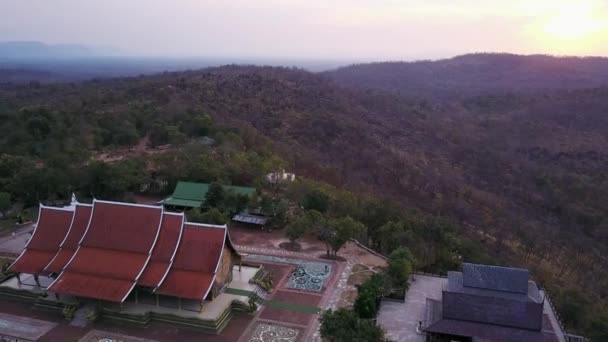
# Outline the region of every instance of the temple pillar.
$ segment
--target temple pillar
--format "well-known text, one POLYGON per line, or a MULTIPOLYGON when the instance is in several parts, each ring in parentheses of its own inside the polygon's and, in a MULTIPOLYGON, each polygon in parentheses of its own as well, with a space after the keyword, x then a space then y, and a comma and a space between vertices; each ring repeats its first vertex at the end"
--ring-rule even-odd
POLYGON ((17 273, 16 278, 17 276, 18 284, 21 284, 20 275, 20 273, 17 273))
POLYGON ((40 287, 41 287, 40 284, 39 278, 38 275, 34 275, 34 279, 37 286, 40 287))

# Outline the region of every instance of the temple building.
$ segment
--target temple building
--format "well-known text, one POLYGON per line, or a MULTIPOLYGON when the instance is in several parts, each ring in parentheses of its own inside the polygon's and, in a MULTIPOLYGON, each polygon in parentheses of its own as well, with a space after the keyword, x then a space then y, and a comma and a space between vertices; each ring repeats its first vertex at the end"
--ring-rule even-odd
POLYGON ((45 296, 60 302, 93 302, 97 305, 118 312, 158 312, 175 314, 167 310, 186 310, 201 314, 185 316, 212 320, 222 316, 235 300, 246 304, 248 299, 223 293, 233 280, 233 273, 238 274, 239 288, 249 291, 247 280, 255 275, 256 269, 241 267, 241 257, 233 246, 226 226, 186 222, 184 214, 168 212, 161 206, 155 206, 95 200, 90 204, 73 203, 70 207, 58 208, 41 205, 37 224, 29 242, 9 270, 17 273, 17 281, 21 284, 33 278, 37 287, 45 290, 45 296), (218 302, 213 300, 223 295, 227 297, 218 302), (206 308, 215 311, 206 316, 206 308))
POLYGON ((447 285, 443 288, 441 301, 427 298, 426 310, 426 326, 424 330, 427 334, 427 341, 496 341, 539 342, 547 340, 543 332, 543 308, 545 300, 534 281, 529 280, 528 270, 512 268, 464 263, 462 272, 448 272, 447 285))

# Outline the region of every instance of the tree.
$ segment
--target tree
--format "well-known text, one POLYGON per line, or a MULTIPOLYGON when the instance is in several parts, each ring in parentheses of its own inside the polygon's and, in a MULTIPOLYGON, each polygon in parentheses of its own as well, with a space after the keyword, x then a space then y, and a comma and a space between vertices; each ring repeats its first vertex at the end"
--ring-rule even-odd
POLYGON ((224 188, 221 184, 217 182, 211 183, 207 192, 205 196, 205 204, 211 207, 218 207, 222 205, 226 196, 226 193, 224 188))
POLYGON ((293 246, 297 243, 297 239, 301 238, 310 228, 310 221, 306 214, 297 218, 289 224, 286 228, 286 234, 290 241, 293 246))
POLYGON ((371 319, 375 318, 378 311, 380 302, 384 288, 384 275, 375 273, 362 284, 357 286, 358 294, 354 304, 354 309, 358 316, 364 319, 371 319))
POLYGON ((366 232, 367 228, 361 223, 353 219, 349 216, 331 220, 329 224, 331 231, 330 235, 325 233, 324 240, 329 246, 333 255, 336 256, 339 250, 343 247, 346 242, 355 237, 366 232))
POLYGON ((235 213, 240 212, 245 209, 246 209, 250 201, 250 197, 248 195, 244 194, 237 193, 233 191, 226 191, 224 198, 224 208, 229 212, 235 213))
POLYGON ((313 190, 306 195, 303 200, 302 203, 303 208, 307 210, 315 210, 325 214, 329 206, 330 200, 329 196, 322 191, 318 190, 313 190))
POLYGON ((400 247, 391 253, 389 257, 388 268, 387 272, 390 282, 393 287, 406 290, 409 286, 409 278, 414 269, 415 260, 408 248, 400 247))
POLYGON ((269 225, 274 226, 282 226, 286 223, 287 215, 289 207, 289 203, 283 199, 277 200, 267 196, 263 196, 260 205, 262 210, 266 215, 270 217, 269 225))
POLYGON ((226 224, 229 220, 228 216, 223 213, 217 208, 212 208, 204 212, 200 212, 202 211, 198 208, 188 211, 188 220, 192 222, 212 224, 226 224))
POLYGON ((324 341, 333 342, 380 342, 384 341, 384 332, 370 320, 359 319, 356 314, 352 311, 344 309, 340 309, 336 311, 329 310, 324 312, 321 317, 321 325, 320 329, 321 335, 324 341))
POLYGON ((5 192, 0 192, 0 212, 2 213, 3 217, 3 218, 7 218, 7 214, 8 210, 12 207, 11 200, 11 196, 9 193, 5 192))

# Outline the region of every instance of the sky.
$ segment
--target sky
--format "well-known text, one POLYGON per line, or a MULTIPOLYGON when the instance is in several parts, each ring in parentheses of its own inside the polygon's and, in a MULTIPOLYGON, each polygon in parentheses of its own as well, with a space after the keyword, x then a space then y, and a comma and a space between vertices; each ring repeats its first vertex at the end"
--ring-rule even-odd
POLYGON ((0 5, 0 41, 39 41, 52 44, 80 44, 114 49, 126 55, 164 57, 226 57, 360 60, 398 60, 435 59, 473 52, 509 52, 525 54, 582 55, 608 55, 608 0, 228 0, 1 0, 0 5))

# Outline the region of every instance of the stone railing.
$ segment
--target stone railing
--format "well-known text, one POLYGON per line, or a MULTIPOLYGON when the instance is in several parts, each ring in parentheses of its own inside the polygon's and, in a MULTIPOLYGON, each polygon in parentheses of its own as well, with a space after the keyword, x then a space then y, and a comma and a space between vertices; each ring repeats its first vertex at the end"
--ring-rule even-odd
POLYGON ((585 342, 589 341, 585 337, 571 334, 568 333, 559 315, 559 312, 553 304, 550 293, 546 288, 542 288, 545 299, 549 305, 556 319, 560 329, 564 336, 566 342, 585 342))

